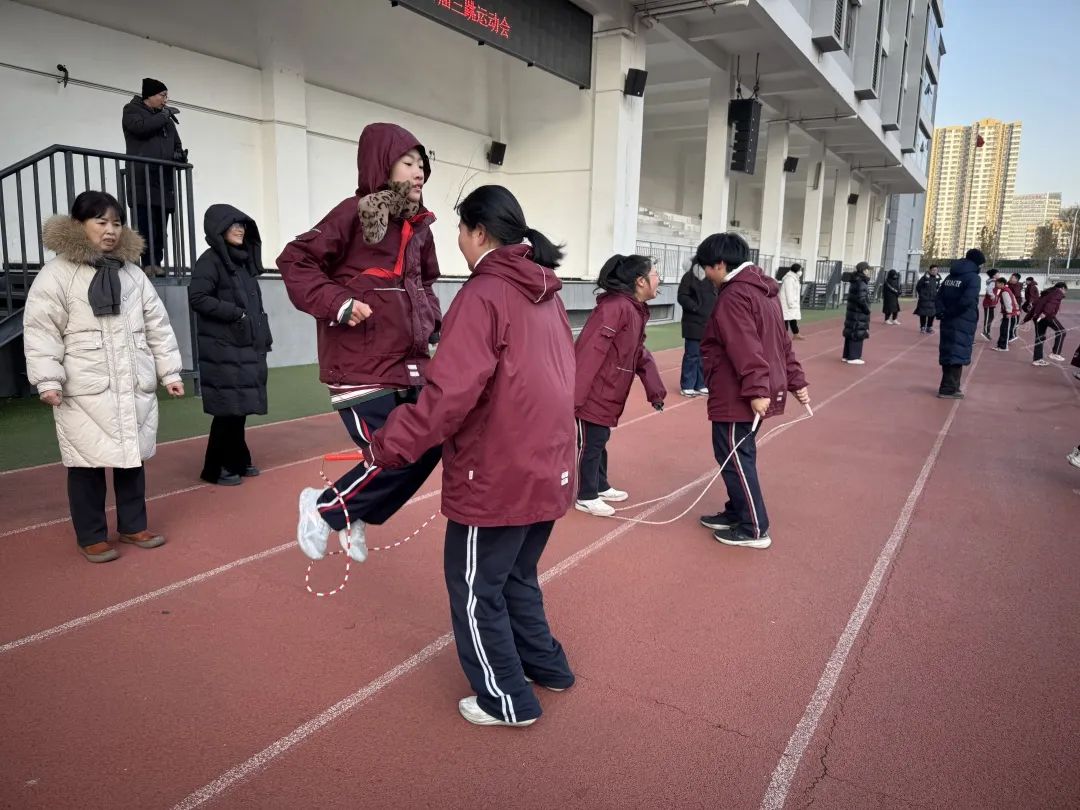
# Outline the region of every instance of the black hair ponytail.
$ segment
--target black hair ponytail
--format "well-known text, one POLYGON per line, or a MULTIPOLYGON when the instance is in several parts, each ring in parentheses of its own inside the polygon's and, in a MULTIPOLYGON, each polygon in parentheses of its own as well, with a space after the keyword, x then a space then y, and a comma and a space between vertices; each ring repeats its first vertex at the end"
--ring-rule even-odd
POLYGON ((556 246, 544 234, 528 226, 521 205, 509 190, 499 185, 484 185, 475 189, 458 204, 456 209, 462 223, 472 231, 482 224, 490 237, 502 245, 516 245, 527 239, 532 245, 533 261, 552 270, 558 267, 564 254, 561 246, 556 246))
POLYGON ((632 295, 635 291, 637 279, 647 277, 653 268, 653 263, 651 258, 641 255, 631 255, 627 256, 616 254, 607 260, 600 271, 597 284, 599 288, 607 292, 618 292, 632 295))

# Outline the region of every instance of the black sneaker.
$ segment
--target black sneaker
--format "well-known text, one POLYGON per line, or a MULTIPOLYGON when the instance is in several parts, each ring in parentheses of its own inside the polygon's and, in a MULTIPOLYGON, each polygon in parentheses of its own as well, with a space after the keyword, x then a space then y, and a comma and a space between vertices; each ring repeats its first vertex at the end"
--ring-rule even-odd
POLYGON ((705 527, 714 530, 727 530, 733 527, 735 523, 732 519, 727 517, 724 513, 719 513, 712 515, 700 516, 700 523, 705 527))
POLYGON ((714 538, 719 542, 726 545, 758 549, 767 549, 771 544, 771 537, 767 534, 755 538, 745 534, 735 528, 714 531, 714 538))

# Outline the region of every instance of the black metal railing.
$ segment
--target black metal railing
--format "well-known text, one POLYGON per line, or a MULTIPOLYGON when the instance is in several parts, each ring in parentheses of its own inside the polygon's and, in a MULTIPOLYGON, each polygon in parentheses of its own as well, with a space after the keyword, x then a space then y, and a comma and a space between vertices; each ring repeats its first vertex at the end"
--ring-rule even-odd
POLYGON ((195 229, 191 164, 174 162, 61 145, 54 145, 0 171, 0 317, 6 317, 21 309, 35 274, 50 257, 42 243, 42 224, 49 216, 68 212, 78 194, 87 190, 108 191, 119 200, 130 225, 141 233, 148 243, 148 264, 158 266, 155 276, 177 279, 188 276, 196 258, 195 229), (161 224, 160 239, 148 225, 155 216, 161 224), (153 261, 159 252, 162 256, 160 263, 153 261))

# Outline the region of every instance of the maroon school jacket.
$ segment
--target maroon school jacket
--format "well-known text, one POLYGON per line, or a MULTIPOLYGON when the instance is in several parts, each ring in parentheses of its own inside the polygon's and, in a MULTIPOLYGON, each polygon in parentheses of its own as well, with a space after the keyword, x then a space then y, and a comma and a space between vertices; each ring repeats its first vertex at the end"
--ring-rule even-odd
POLYGON ((438 351, 428 367, 428 382, 415 405, 399 405, 372 438, 371 462, 392 469, 416 461, 429 447, 443 445, 442 511, 447 518, 468 526, 489 527, 518 526, 559 519, 570 507, 575 495, 574 344, 566 312, 557 292, 562 286, 554 272, 533 262, 531 248, 525 244, 501 247, 485 255, 457 294, 445 319, 438 351))
POLYGON ((343 200, 314 227, 288 244, 276 262, 294 306, 316 317, 320 379, 327 384, 408 386, 421 384, 429 357, 428 340, 441 321, 440 305, 431 287, 440 274, 430 227, 435 215, 423 209, 409 220, 391 219, 385 239, 377 245, 365 244, 357 211, 359 198, 387 186, 392 164, 414 147, 426 154, 416 138, 398 125, 379 123, 366 126, 358 143, 358 188, 355 196, 343 200), (373 315, 355 327, 337 324, 338 311, 349 298, 369 304, 373 315))
POLYGON ((1030 310, 1036 300, 1038 300, 1041 294, 1037 282, 1031 281, 1024 284, 1024 311, 1026 312, 1030 310))
POLYGON ((596 304, 575 344, 576 368, 575 397, 575 415, 579 418, 598 425, 615 427, 624 410, 635 374, 640 378, 645 388, 647 400, 651 403, 663 402, 667 394, 651 353, 645 347, 645 326, 649 317, 649 306, 628 295, 620 293, 606 293, 598 296, 596 304))
POLYGON ((1033 306, 1024 319, 1025 323, 1031 320, 1036 320, 1041 316, 1049 319, 1056 318, 1059 312, 1061 303, 1065 296, 1065 290, 1055 287, 1044 292, 1035 300, 1033 306))
POLYGON ((802 367, 794 355, 790 338, 786 331, 778 297, 779 285, 755 266, 747 264, 720 288, 716 303, 706 327, 701 349, 708 388, 708 418, 715 422, 751 422, 755 418, 749 400, 768 396, 773 401, 765 417, 783 414, 788 391, 797 391, 807 384, 802 367))

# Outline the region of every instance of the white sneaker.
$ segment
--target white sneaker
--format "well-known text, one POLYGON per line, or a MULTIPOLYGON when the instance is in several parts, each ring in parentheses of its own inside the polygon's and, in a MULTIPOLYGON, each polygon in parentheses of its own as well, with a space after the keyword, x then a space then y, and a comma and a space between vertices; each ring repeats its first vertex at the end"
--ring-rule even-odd
POLYGON ((1080 450, 1073 449, 1075 450, 1066 457, 1067 461, 1074 467, 1080 468, 1080 450))
POLYGON ((316 488, 306 488, 301 491, 298 504, 299 516, 297 531, 297 540, 301 550, 307 557, 313 560, 321 560, 325 557, 330 531, 330 527, 321 516, 317 509, 317 501, 322 491, 316 488))
POLYGON ((682 389, 680 392, 681 395, 688 398, 692 398, 698 396, 698 391, 691 389, 682 389))
POLYGON ((697 393, 701 395, 708 395, 709 391, 710 390, 706 387, 701 387, 703 388, 697 389, 697 393))
POLYGON ((1047 360, 1037 360, 1032 363, 1033 366, 1043 367, 1051 365, 1047 360))
POLYGON ((479 707, 476 695, 460 699, 458 706, 459 712, 463 718, 474 725, 485 726, 501 726, 524 727, 530 726, 535 722, 536 718, 515 722, 508 722, 490 715, 479 707))
POLYGON ((351 530, 347 532, 343 530, 339 532, 339 541, 343 551, 347 553, 352 560, 358 563, 364 563, 368 556, 365 533, 365 524, 361 521, 354 521, 351 525, 351 530))
POLYGON ((614 488, 611 488, 599 493, 599 498, 608 502, 622 502, 628 500, 628 493, 614 488))
POLYGON ((554 692, 561 692, 566 691, 566 687, 561 688, 557 687, 548 686, 541 684, 537 684, 533 679, 526 675, 525 674, 524 678, 527 683, 534 684, 549 691, 554 692))
POLYGON ((615 510, 603 500, 600 497, 595 499, 585 501, 581 500, 577 500, 575 504, 575 508, 580 511, 596 516, 600 516, 609 517, 615 515, 615 510))
POLYGON ((1056 362, 1064 362, 1065 358, 1058 354, 1050 354, 1049 359, 1056 362))
POLYGON ((865 361, 861 359, 856 359, 852 360, 845 361, 851 365, 865 365, 865 361))
POLYGON ((1080 380, 1080 371, 1074 373, 1074 378, 1080 380))
POLYGON ((995 347, 992 347, 992 351, 1001 352, 1007 352, 1009 351, 1007 347, 1006 348, 1002 348, 997 346, 993 346, 995 347))
POLYGON ((892 322, 893 325, 901 325, 901 323, 898 319, 894 319, 892 322))
POLYGON ((849 360, 845 358, 842 358, 842 362, 846 364, 849 363, 849 360))

